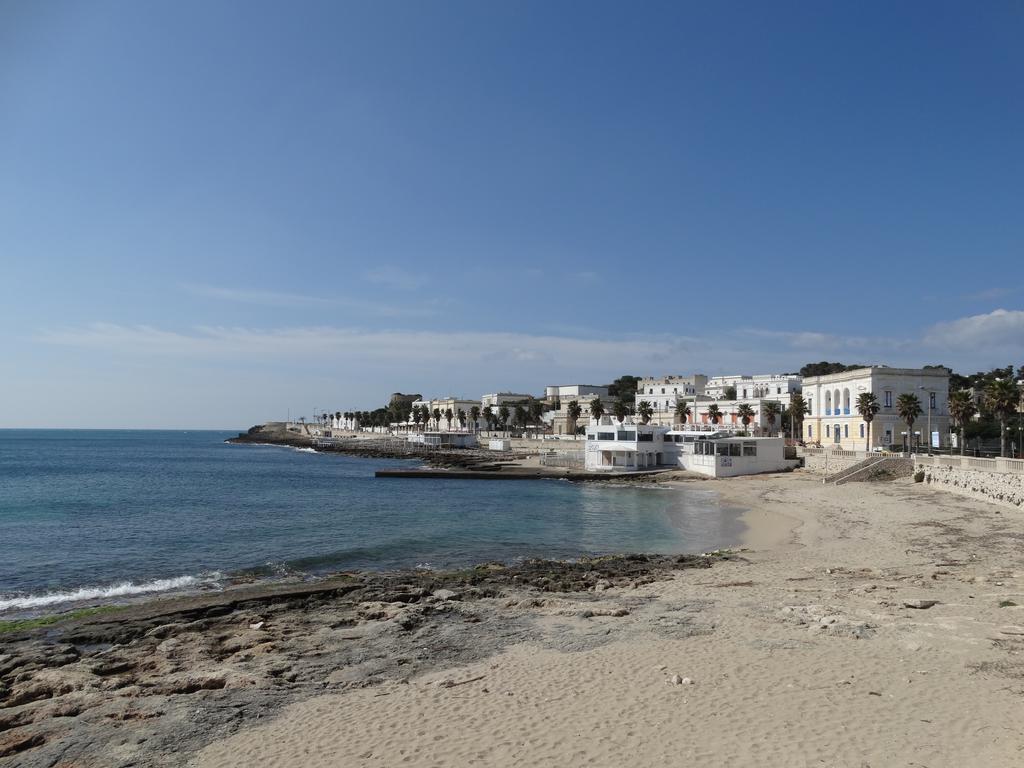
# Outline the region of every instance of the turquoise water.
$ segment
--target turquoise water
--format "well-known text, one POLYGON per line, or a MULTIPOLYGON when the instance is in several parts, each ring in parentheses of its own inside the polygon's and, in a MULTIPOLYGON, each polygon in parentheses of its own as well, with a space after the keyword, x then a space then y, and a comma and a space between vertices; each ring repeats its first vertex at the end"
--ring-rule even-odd
POLYGON ((504 481, 376 479, 375 468, 410 465, 405 461, 358 458, 279 447, 225 444, 230 432, 0 430, 0 614, 166 591, 219 585, 232 576, 316 575, 346 569, 439 568, 533 557, 565 558, 617 552, 696 552, 735 544, 742 529, 735 510, 722 509, 711 491, 615 488, 548 480, 504 481))

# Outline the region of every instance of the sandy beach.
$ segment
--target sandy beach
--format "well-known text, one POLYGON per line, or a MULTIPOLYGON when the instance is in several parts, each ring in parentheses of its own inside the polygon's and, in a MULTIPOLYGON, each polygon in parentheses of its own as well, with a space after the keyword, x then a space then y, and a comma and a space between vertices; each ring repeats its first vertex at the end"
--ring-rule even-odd
MULTIPOLYGON (((130 633, 124 619, 76 625, 79 640, 122 633, 121 642, 95 656, 42 667, 17 679, 0 714, 1 765, 184 765, 206 768, 237 766, 592 766, 704 764, 754 766, 1017 766, 1024 761, 1024 579, 1021 521, 1016 511, 902 481, 823 486, 818 475, 801 472, 708 483, 729 503, 747 509, 747 550, 693 567, 585 574, 554 585, 547 576, 473 577, 466 588, 446 591, 392 584, 351 587, 271 601, 236 599, 231 604, 137 617, 130 633), (47 695, 25 695, 46 684, 47 695)), ((16 647, 0 647, 0 673, 16 647)))
POLYGON ((195 766, 485 765, 583 766, 708 764, 794 766, 1010 766, 1024 763, 1024 614, 1000 602, 1024 602, 1020 521, 995 507, 913 487, 910 483, 822 487, 815 477, 796 475, 731 480, 719 489, 732 502, 749 507, 750 545, 759 549, 742 560, 717 564, 709 571, 685 571, 670 581, 602 593, 602 601, 629 609, 628 617, 573 617, 571 599, 536 609, 542 639, 517 645, 479 663, 338 695, 317 697, 287 709, 275 722, 210 745, 197 756, 195 766), (607 640, 566 652, 566 638, 604 634, 607 640))

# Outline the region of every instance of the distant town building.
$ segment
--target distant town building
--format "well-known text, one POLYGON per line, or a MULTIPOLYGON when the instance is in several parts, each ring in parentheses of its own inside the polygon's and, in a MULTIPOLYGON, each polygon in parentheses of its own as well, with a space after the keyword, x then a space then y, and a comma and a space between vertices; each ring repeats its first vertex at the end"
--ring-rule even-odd
POLYGON ((950 422, 948 406, 949 370, 940 368, 906 369, 872 366, 823 376, 806 378, 803 382, 803 396, 811 411, 803 420, 803 440, 846 449, 863 450, 908 444, 912 447, 926 447, 930 442, 938 447, 948 446, 950 422), (901 394, 914 394, 920 402, 922 412, 907 436, 907 426, 897 413, 897 402, 901 394), (858 395, 868 392, 875 394, 880 409, 871 424, 869 445, 865 421, 857 410, 858 395), (928 433, 929 425, 932 433, 930 441, 928 433))
POLYGON ((553 435, 570 435, 586 425, 590 419, 589 407, 594 398, 599 398, 606 411, 610 411, 616 401, 608 395, 608 387, 604 385, 570 384, 546 386, 544 402, 549 409, 544 419, 550 426, 553 435), (569 404, 575 400, 583 412, 574 426, 568 414, 569 404))
POLYGON ((426 407, 430 415, 428 426, 437 431, 472 431, 479 425, 475 425, 471 417, 471 408, 476 407, 482 409, 479 401, 463 399, 452 397, 446 397, 428 400, 421 399, 413 403, 413 408, 420 407, 426 407), (462 426, 457 418, 460 410, 465 413, 466 427, 462 426), (445 414, 449 408, 452 412, 451 424, 449 423, 445 414), (436 419, 433 415, 435 410, 441 413, 440 419, 436 419))
POLYGON ((491 407, 496 412, 503 405, 512 407, 518 404, 522 404, 534 398, 531 394, 501 392, 499 393, 486 394, 482 396, 480 406, 482 407, 491 407))
MULTIPOLYGON (((640 379, 637 386, 636 401, 634 407, 643 401, 650 402, 656 414, 662 413, 669 414, 674 413, 677 401, 704 394, 708 380, 707 376, 699 374, 688 376, 667 375, 660 377, 645 377, 640 379)), ((662 419, 654 419, 660 423, 662 419)))
POLYGON ((759 374, 757 375, 735 375, 710 377, 707 381, 704 393, 717 399, 727 399, 727 390, 732 387, 736 389, 735 400, 745 400, 763 398, 779 400, 786 407, 789 403, 791 394, 801 391, 802 379, 799 375, 785 374, 759 374))

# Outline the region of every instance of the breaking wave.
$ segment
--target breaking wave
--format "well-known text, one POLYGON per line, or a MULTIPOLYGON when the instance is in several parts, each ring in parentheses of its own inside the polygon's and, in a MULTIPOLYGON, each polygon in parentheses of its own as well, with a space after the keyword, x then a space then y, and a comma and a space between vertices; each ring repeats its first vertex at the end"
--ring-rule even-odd
POLYGON ((0 611, 37 608, 89 600, 93 600, 175 590, 213 581, 213 577, 203 578, 192 576, 183 576, 174 578, 155 580, 138 584, 128 581, 106 586, 84 587, 73 590, 21 596, 0 596, 0 611))

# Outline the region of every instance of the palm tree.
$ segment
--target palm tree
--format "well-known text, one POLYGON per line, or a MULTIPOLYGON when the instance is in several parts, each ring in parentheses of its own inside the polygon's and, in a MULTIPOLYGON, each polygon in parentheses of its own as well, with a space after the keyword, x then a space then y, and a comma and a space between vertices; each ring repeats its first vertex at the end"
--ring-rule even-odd
POLYGON ((447 425, 448 430, 451 431, 452 423, 455 415, 452 408, 450 407, 445 410, 444 415, 447 425))
POLYGON ((782 415, 782 405, 777 401, 767 401, 762 404, 762 411, 768 424, 770 434, 774 433, 774 426, 776 419, 782 415))
POLYGON ((866 446, 867 450, 871 450, 871 428, 872 422, 875 416, 880 410, 880 405, 875 395, 870 392, 864 392, 858 395, 856 403, 856 410, 860 414, 866 425, 866 435, 867 439, 866 446))
POLYGON ((913 434, 913 425, 916 420, 923 413, 920 401, 915 394, 907 393, 903 393, 897 398, 896 407, 897 412, 907 425, 907 435, 906 444, 907 450, 909 453, 913 434))
POLYGON ((486 422, 488 427, 488 432, 493 431, 494 415, 491 406, 487 406, 482 409, 482 414, 486 422))
POLYGON ((619 422, 621 424, 629 412, 629 410, 626 404, 622 399, 618 399, 614 404, 613 411, 615 417, 619 422))
POLYGON ((737 408, 737 416, 739 416, 745 431, 755 415, 753 408, 747 403, 741 403, 737 408))
POLYGON ((528 415, 531 422, 535 425, 539 425, 544 410, 543 405, 541 402, 533 398, 531 398, 528 403, 528 415))
POLYGON ((507 430, 508 423, 510 414, 509 408, 505 405, 500 405, 498 413, 498 417, 501 424, 503 430, 507 430))
POLYGON ((717 403, 713 403, 708 407, 707 412, 708 416, 713 424, 717 425, 719 422, 723 414, 721 412, 717 403))
POLYGON ((465 410, 460 408, 457 412, 456 416, 459 423, 461 429, 465 429, 466 425, 466 419, 467 419, 465 410))
POLYGON ((434 408, 432 414, 435 426, 435 429, 440 429, 440 420, 442 416, 442 413, 439 408, 434 408))
POLYGON ((526 425, 528 416, 528 410, 521 404, 515 406, 514 413, 514 420, 516 424, 522 428, 526 425))
POLYGON ((802 436, 802 423, 804 415, 809 414, 810 409, 803 397, 801 393, 795 393, 791 395, 790 404, 787 412, 790 419, 791 433, 791 439, 796 439, 797 435, 797 425, 800 425, 800 433, 802 436))
POLYGON ((582 413, 582 409, 577 400, 571 400, 567 407, 567 417, 572 426, 571 434, 576 434, 577 422, 582 413))
POLYGON ((959 427, 960 435, 960 451, 962 457, 965 452, 964 432, 966 424, 977 412, 977 407, 970 392, 963 390, 953 392, 949 397, 948 404, 950 414, 955 424, 959 427))
POLYGON ((637 414, 641 417, 643 424, 648 424, 653 416, 653 408, 650 402, 643 400, 637 405, 637 414))
POLYGON ((481 411, 480 407, 473 405, 470 410, 470 418, 473 423, 474 432, 478 430, 479 426, 479 420, 481 415, 481 411))
POLYGON ((1020 395, 1018 388, 1012 380, 1005 378, 992 381, 986 387, 984 397, 986 408, 1000 421, 1000 457, 1006 457, 1006 429, 1007 421, 1016 413, 1020 395))
POLYGON ((691 410, 685 400, 677 399, 674 412, 676 417, 680 420, 679 423, 684 424, 691 415, 691 410))
POLYGON ((592 418, 597 421, 604 415, 605 411, 602 401, 599 397, 595 397, 589 404, 589 410, 592 418))

